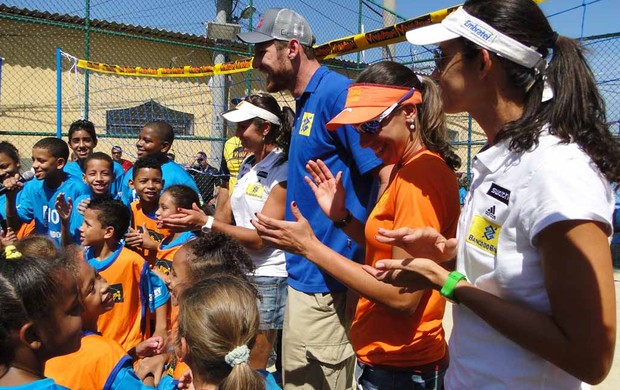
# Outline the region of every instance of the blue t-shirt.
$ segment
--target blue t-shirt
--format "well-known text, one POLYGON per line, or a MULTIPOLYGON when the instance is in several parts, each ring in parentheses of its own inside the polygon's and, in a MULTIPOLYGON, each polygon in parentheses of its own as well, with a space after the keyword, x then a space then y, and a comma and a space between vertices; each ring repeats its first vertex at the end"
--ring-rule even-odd
MULTIPOLYGON (((110 193, 115 199, 119 199, 122 192, 122 185, 124 177, 124 170, 121 165, 117 162, 113 162, 113 171, 115 178, 112 182, 110 186, 110 193)), ((78 162, 76 160, 65 165, 64 170, 67 174, 75 178, 83 183, 83 172, 78 162)))
MULTIPOLYGON (((296 117, 289 150, 289 170, 287 186, 287 197, 286 220, 294 220, 290 208, 291 201, 295 201, 303 215, 307 218, 319 240, 337 252, 348 258, 358 261, 363 261, 364 248, 360 247, 340 229, 333 226, 333 222, 325 216, 319 206, 313 193, 303 179, 308 174, 305 167, 309 160, 322 159, 335 176, 338 171, 343 171, 342 181, 346 194, 346 206, 357 219, 364 221, 367 216, 367 207, 375 179, 368 173, 382 164, 371 149, 361 148, 358 132, 350 126, 343 126, 334 131, 328 131, 325 125, 344 108, 348 87, 351 81, 345 77, 322 66, 313 75, 303 94, 296 99, 297 107, 296 117)), ((308 260, 298 255, 286 253, 287 270, 289 275, 288 284, 296 290, 307 293, 322 293, 344 291, 345 287, 308 260)))
POLYGON ((59 385, 55 383, 53 379, 49 378, 45 378, 27 384, 15 386, 10 386, 2 387, 2 389, 7 390, 69 390, 68 388, 59 385))
MULTIPOLYGON (((193 178, 178 164, 170 160, 169 160, 161 166, 162 170, 162 175, 164 182, 163 190, 173 185, 182 184, 191 187, 197 194, 201 194, 193 178)), ((129 180, 133 178, 133 167, 127 171, 123 180, 122 191, 122 201, 128 205, 132 202, 139 199, 134 190, 129 187, 129 180)))
POLYGON ((35 221, 35 230, 37 234, 46 235, 52 239, 59 247, 61 243, 61 222, 60 217, 55 208, 55 202, 59 193, 64 193, 66 201, 70 198, 74 200, 90 192, 89 188, 82 183, 67 175, 67 179, 56 189, 51 189, 44 184, 44 180, 32 180, 25 183, 23 189, 18 193, 17 200, 17 214, 21 221, 27 223, 34 219, 35 221))

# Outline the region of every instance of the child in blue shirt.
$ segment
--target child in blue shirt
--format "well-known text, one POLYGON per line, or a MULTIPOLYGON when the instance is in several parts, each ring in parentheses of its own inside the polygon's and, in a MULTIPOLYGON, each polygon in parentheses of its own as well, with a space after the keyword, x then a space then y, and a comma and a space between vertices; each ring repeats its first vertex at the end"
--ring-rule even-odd
POLYGON ((3 185, 9 190, 7 194, 6 215, 8 225, 17 232, 23 223, 27 223, 34 219, 36 233, 40 235, 46 235, 54 241, 57 245, 61 245, 61 220, 56 208, 56 202, 58 197, 66 199, 76 199, 82 195, 87 194, 88 190, 82 182, 68 176, 63 170, 69 156, 69 149, 66 143, 60 139, 52 137, 40 139, 33 147, 32 154, 33 167, 36 179, 25 183, 20 183, 18 174, 5 180, 3 185))
MULTIPOLYGON (((75 154, 78 160, 66 163, 64 170, 67 174, 81 181, 85 170, 85 165, 87 157, 91 155, 98 142, 94 124, 87 120, 77 120, 71 124, 68 133, 68 145, 75 154)), ((114 199, 120 198, 121 194, 121 189, 124 172, 123 167, 115 161, 112 165, 112 170, 114 177, 109 189, 109 191, 114 199)))

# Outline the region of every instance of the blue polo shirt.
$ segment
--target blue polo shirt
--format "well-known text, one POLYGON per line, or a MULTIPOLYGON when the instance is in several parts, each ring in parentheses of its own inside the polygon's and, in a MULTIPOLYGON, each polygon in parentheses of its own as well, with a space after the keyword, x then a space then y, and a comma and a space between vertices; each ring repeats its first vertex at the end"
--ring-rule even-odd
MULTIPOLYGON (((161 165, 162 173, 162 177, 164 181, 164 185, 162 191, 171 186, 180 184, 188 186, 194 190, 197 194, 201 194, 194 180, 189 173, 188 173, 178 164, 170 160, 169 160, 161 165)), ((127 205, 136 200, 138 200, 138 197, 134 190, 129 187, 129 180, 133 178, 133 167, 127 171, 123 180, 122 193, 122 201, 127 205)))
MULTIPOLYGON (((328 131, 325 125, 344 108, 348 87, 351 82, 348 78, 321 66, 313 75, 303 94, 296 101, 297 111, 289 151, 289 171, 287 185, 287 199, 286 220, 295 220, 290 209, 290 201, 295 201, 303 215, 307 218, 317 237, 326 245, 346 257, 361 262, 364 257, 364 248, 361 248, 340 229, 334 227, 332 221, 327 218, 319 207, 315 197, 303 178, 308 175, 305 166, 309 160, 322 159, 335 176, 338 171, 343 171, 342 180, 346 195, 346 206, 357 219, 364 221, 367 216, 367 206, 375 180, 368 172, 381 165, 382 161, 376 157, 372 150, 360 147, 359 133, 349 126, 343 126, 335 131, 328 131)), ((289 276, 288 283, 292 288, 305 293, 322 293, 343 291, 347 288, 302 256, 286 253, 286 263, 289 276)))
MULTIPOLYGON (((119 163, 114 161, 113 164, 113 171, 115 178, 110 185, 110 193, 115 199, 119 198, 122 191, 122 186, 124 175, 124 170, 119 163)), ((84 173, 82 169, 77 161, 73 161, 65 165, 64 172, 81 182, 83 182, 83 173, 84 173)))
POLYGON ((27 223, 34 219, 35 221, 35 230, 37 234, 46 235, 60 247, 61 241, 61 222, 60 217, 55 207, 55 202, 59 193, 64 193, 66 200, 70 199, 75 200, 84 195, 88 194, 91 190, 81 182, 68 175, 67 178, 57 189, 52 189, 45 185, 44 180, 34 180, 24 183, 23 189, 18 193, 17 200, 17 215, 21 221, 27 223))

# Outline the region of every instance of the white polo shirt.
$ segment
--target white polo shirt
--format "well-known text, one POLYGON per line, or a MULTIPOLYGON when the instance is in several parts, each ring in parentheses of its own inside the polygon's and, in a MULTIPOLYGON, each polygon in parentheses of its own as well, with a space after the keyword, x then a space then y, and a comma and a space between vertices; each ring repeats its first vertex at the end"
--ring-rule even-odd
MULTIPOLYGON (((473 161, 473 176, 459 222, 458 236, 457 270, 466 275, 468 280, 479 288, 506 300, 519 303, 541 312, 550 313, 550 306, 536 242, 537 234, 550 225, 559 221, 577 219, 598 221, 608 225, 611 235, 611 218, 614 206, 613 195, 608 182, 588 156, 574 143, 562 144, 558 138, 544 131, 539 140, 539 145, 527 153, 517 154, 509 152, 507 142, 500 143, 480 152, 473 161)), ((454 325, 449 345, 451 360, 446 379, 446 389, 576 389, 583 385, 580 381, 554 365, 517 345, 503 336, 463 305, 455 305, 453 309, 454 325)))
MULTIPOLYGON (((261 212, 272 189, 281 182, 286 182, 288 173, 288 161, 281 161, 283 152, 279 149, 275 149, 258 163, 254 164, 254 155, 247 157, 243 162, 240 168, 237 181, 230 197, 231 206, 237 226, 255 229, 249 221, 255 218, 254 212, 261 212)), ((262 250, 245 249, 254 262, 256 269, 254 276, 266 276, 287 277, 284 251, 270 247, 266 247, 262 250)))

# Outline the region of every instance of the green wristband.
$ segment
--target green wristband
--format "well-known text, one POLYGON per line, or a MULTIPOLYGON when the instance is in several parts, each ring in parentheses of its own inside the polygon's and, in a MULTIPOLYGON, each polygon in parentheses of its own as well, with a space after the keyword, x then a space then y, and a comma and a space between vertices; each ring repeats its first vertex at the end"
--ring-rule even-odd
POLYGON ((449 275, 445 283, 441 289, 440 294, 449 301, 456 304, 460 303, 454 298, 454 291, 457 285, 461 280, 466 279, 466 276, 456 271, 452 271, 449 275))

